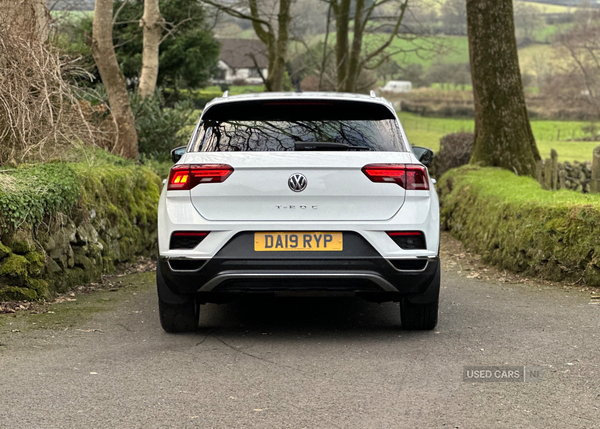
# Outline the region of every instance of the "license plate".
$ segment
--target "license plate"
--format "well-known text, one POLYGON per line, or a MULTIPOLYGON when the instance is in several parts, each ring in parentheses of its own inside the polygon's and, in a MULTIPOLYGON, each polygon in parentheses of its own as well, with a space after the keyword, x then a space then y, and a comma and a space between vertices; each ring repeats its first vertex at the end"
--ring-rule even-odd
POLYGON ((343 251, 343 234, 340 232, 256 232, 255 236, 254 251, 343 251))

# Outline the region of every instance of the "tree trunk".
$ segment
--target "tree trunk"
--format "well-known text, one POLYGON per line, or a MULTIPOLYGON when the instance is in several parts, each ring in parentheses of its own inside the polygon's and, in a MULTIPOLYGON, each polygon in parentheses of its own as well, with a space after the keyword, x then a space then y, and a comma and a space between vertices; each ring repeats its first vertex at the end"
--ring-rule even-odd
POLYGON ((399 11, 394 17, 394 26, 386 39, 369 47, 373 49, 363 53, 363 41, 365 34, 370 32, 366 25, 375 12, 376 7, 386 2, 378 2, 362 0, 356 0, 354 16, 351 16, 351 8, 352 0, 328 0, 334 12, 336 23, 336 44, 335 49, 336 55, 337 91, 356 92, 360 73, 366 68, 373 69, 377 68, 391 56, 385 52, 392 44, 398 33, 407 9, 408 0, 401 0, 399 4, 399 11), (351 47, 349 40, 349 30, 352 19, 354 23, 354 33, 351 47))
POLYGON ((0 0, 0 9, 2 12, 2 16, 0 20, 0 25, 17 28, 22 37, 34 38, 42 42, 46 41, 49 35, 51 18, 45 0, 0 0))
POLYGON ((340 91, 344 90, 346 84, 348 69, 349 43, 349 32, 350 10, 351 0, 343 0, 338 4, 337 0, 332 0, 336 23, 336 45, 335 49, 336 55, 337 79, 337 90, 340 91))
POLYGON ((118 64, 114 49, 112 37, 113 0, 96 0, 94 14, 92 45, 92 53, 108 96, 111 112, 116 122, 118 134, 116 143, 113 152, 126 158, 133 159, 138 159, 138 142, 134 119, 131 109, 125 81, 118 64))
POLYGON ((535 176, 536 162, 540 157, 531 128, 524 96, 518 59, 514 25, 512 0, 467 0, 468 30, 475 110, 475 140, 471 163, 486 166, 498 166, 523 175, 535 176))
POLYGON ((291 19, 290 10, 292 0, 280 0, 279 4, 278 25, 278 34, 276 46, 276 55, 274 60, 273 77, 269 71, 268 81, 270 79, 272 90, 275 91, 284 91, 284 79, 286 68, 287 51, 289 43, 289 27, 291 19))
POLYGON ((277 37, 269 24, 267 31, 263 28, 264 22, 260 16, 257 0, 249 0, 250 14, 249 18, 258 37, 266 46, 267 50, 268 75, 265 81, 265 91, 284 91, 283 84, 285 72, 285 63, 287 59, 287 51, 289 43, 289 27, 291 19, 290 10, 292 0, 279 0, 278 27, 277 37))
POLYGON ((164 23, 164 19, 160 13, 158 0, 144 0, 144 13, 140 23, 143 28, 143 40, 142 67, 139 85, 139 90, 142 100, 151 95, 155 92, 159 69, 159 49, 164 23))
POLYGON ((319 72, 319 78, 317 90, 320 91, 322 90, 323 74, 324 76, 327 60, 327 56, 328 40, 330 32, 330 28, 332 8, 332 4, 330 2, 328 9, 326 29, 323 47, 323 55, 322 59, 321 68, 319 72))
POLYGON ((357 0, 355 8, 354 27, 354 36, 348 62, 346 81, 344 87, 344 92, 352 92, 356 91, 356 86, 360 72, 360 64, 362 47, 363 31, 363 11, 365 3, 365 0, 357 0))

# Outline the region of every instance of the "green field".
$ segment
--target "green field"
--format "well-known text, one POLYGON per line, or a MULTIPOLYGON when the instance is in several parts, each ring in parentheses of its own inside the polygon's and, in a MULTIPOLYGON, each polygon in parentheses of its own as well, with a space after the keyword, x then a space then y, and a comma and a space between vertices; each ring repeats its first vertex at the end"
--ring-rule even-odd
POLYGON ((56 20, 62 20, 71 21, 75 22, 81 19, 89 16, 93 16, 94 11, 51 11, 51 17, 56 20))
MULTIPOLYGON (((419 63, 427 69, 436 62, 450 64, 469 62, 469 49, 467 37, 455 36, 441 36, 422 38, 413 40, 395 39, 389 50, 394 52, 400 50, 409 51, 413 50, 417 47, 421 49, 420 52, 397 53, 391 57, 400 65, 419 63)), ((381 35, 372 35, 368 39, 376 40, 381 35)))
MULTIPOLYGON (((400 67, 409 64, 422 64, 426 72, 431 65, 436 63, 453 64, 462 64, 469 63, 469 45, 467 36, 438 36, 434 37, 425 37, 412 40, 394 39, 389 51, 398 52, 391 57, 400 67), (417 52, 413 52, 416 47, 421 49, 417 52)), ((548 63, 552 66, 557 66, 564 64, 567 60, 561 60, 556 57, 556 53, 552 45, 545 43, 534 43, 518 50, 521 69, 525 73, 536 75, 541 61, 548 63)), ((543 42, 550 38, 560 28, 556 26, 549 26, 538 34, 537 38, 543 42)), ((378 35, 370 35, 366 37, 365 46, 375 45, 377 41, 386 36, 378 35)), ((315 44, 319 40, 323 40, 323 36, 319 36, 310 42, 315 44)), ((298 52, 304 52, 304 46, 297 46, 298 52)), ((335 40, 334 35, 330 35, 330 40, 335 40)), ((291 48, 290 52, 297 52, 291 48)))
MULTIPOLYGON (((426 71, 433 63, 442 63, 449 64, 469 62, 469 51, 468 40, 466 36, 434 36, 430 37, 410 38, 395 38, 388 50, 391 52, 396 52, 391 58, 402 66, 408 64, 422 64, 426 71), (418 52, 414 52, 416 48, 420 48, 418 52)), ((369 52, 369 46, 374 47, 381 45, 389 36, 385 34, 367 34, 363 42, 363 48, 364 52, 369 52)), ((301 53, 305 51, 305 45, 298 42, 292 42, 290 45, 290 52, 296 52, 301 53)), ((324 41, 324 33, 313 38, 309 41, 309 45, 314 45, 320 42, 324 41)), ((335 42, 335 31, 329 34, 329 43, 335 42)), ((354 34, 351 31, 349 35, 351 41, 354 34)), ((242 35, 247 35, 247 32, 243 32, 242 35)))
MULTIPOLYGON (((583 138, 585 134, 582 128, 591 125, 587 122, 569 121, 532 120, 531 124, 541 156, 545 158, 549 157, 552 148, 558 152, 560 161, 591 161, 593 149, 600 144, 599 142, 576 141, 577 138, 583 138), (567 139, 575 139, 575 141, 567 141, 567 139)), ((400 120, 412 145, 429 147, 435 151, 439 151, 439 141, 444 135, 459 132, 474 132, 474 121, 470 119, 440 118, 422 117, 414 114, 403 112, 397 112, 400 120)))
MULTIPOLYGON (((547 14, 554 14, 571 13, 576 9, 573 7, 569 7, 565 6, 548 4, 530 1, 519 1, 519 3, 522 3, 528 6, 532 6, 536 8, 540 13, 547 14)), ((418 2, 414 2, 420 4, 422 8, 428 8, 432 10, 435 10, 438 14, 442 12, 442 7, 445 2, 444 0, 421 0, 418 2)))
POLYGON ((548 14, 556 14, 573 13, 577 8, 572 7, 557 5, 547 4, 535 2, 527 1, 522 1, 522 3, 528 6, 532 6, 538 9, 541 13, 548 14))

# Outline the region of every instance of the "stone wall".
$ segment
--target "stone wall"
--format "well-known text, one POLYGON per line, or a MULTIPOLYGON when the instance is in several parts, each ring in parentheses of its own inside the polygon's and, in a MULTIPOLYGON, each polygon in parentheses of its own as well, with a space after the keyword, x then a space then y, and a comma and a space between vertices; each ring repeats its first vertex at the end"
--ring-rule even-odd
POLYGON ((558 154, 553 150, 550 158, 538 161, 536 176, 538 181, 545 190, 559 190, 563 189, 586 193, 591 192, 592 172, 592 162, 580 162, 579 161, 558 163, 558 154))
POLYGON ((135 261, 141 255, 150 256, 156 254, 156 220, 157 206, 160 190, 160 178, 147 168, 131 165, 118 167, 105 165, 97 168, 74 167, 80 183, 81 196, 68 213, 62 212, 48 213, 40 224, 32 225, 25 223, 16 228, 8 228, 0 233, 0 300, 31 300, 51 298, 57 293, 64 292, 77 285, 100 280, 102 274, 114 271, 116 264, 135 261))

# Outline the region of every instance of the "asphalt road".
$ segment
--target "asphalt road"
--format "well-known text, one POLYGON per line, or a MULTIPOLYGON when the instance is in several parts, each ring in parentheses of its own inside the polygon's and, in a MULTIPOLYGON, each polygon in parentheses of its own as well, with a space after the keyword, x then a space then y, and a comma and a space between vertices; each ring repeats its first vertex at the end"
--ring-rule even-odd
MULTIPOLYGON (((144 286, 120 291, 116 299, 105 298, 104 311, 93 313, 90 318, 57 323, 53 329, 38 329, 32 323, 47 324, 56 313, 15 318, 15 324, 0 324, 0 424, 2 428, 468 428, 600 428, 600 307, 587 291, 532 284, 507 284, 468 278, 452 269, 444 270, 440 322, 433 332, 410 332, 400 329, 397 304, 373 304, 351 299, 334 299, 243 301, 221 306, 202 306, 200 330, 194 335, 168 335, 161 330, 156 310, 157 302, 150 274, 129 277, 145 282, 144 286), (544 380, 537 382, 463 382, 463 367, 479 365, 542 366, 544 380)), ((78 306, 78 301, 61 305, 78 306)))

